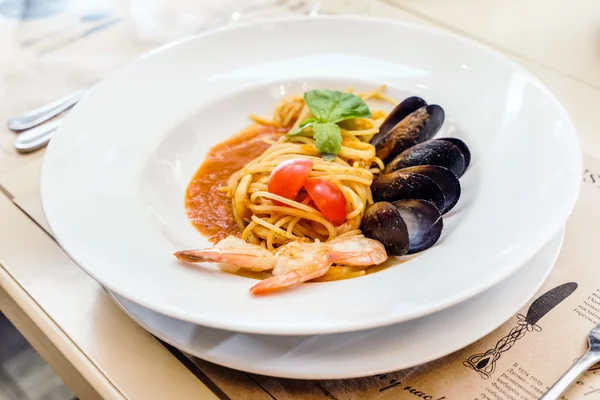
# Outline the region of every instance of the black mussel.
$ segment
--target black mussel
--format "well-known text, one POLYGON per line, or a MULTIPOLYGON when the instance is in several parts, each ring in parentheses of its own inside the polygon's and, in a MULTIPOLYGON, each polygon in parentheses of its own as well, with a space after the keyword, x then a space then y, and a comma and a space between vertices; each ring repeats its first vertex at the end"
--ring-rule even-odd
POLYGON ((417 166, 405 168, 399 171, 410 173, 415 173, 425 175, 436 183, 443 193, 445 201, 442 209, 440 209, 441 214, 445 214, 453 208, 459 200, 461 192, 461 187, 459 179, 449 170, 443 167, 432 165, 419 165, 417 166))
POLYGON ((367 208, 363 217, 360 228, 362 232, 366 237, 377 240, 384 245, 388 254, 399 256, 406 254, 409 250, 409 235, 406 224, 402 218, 399 210, 388 202, 376 202, 367 208))
POLYGON ((422 107, 426 106, 428 104, 421 98, 416 96, 412 96, 399 103, 388 115, 380 127, 378 133, 372 138, 371 143, 375 146, 385 138, 391 129, 407 116, 422 107))
POLYGON ((436 165, 441 166, 450 170, 459 178, 465 171, 465 160, 463 155, 457 146, 447 141, 435 139, 422 143, 416 145, 402 152, 387 165, 384 171, 385 174, 408 167, 419 165, 436 165))
POLYGON ((430 201, 440 210, 444 209, 445 203, 444 195, 441 189, 432 179, 422 174, 406 172, 400 170, 387 174, 381 175, 375 178, 371 186, 371 189, 374 201, 386 201, 390 202, 407 199, 420 199, 430 201))
POLYGON ((439 105, 429 105, 418 109, 407 116, 389 130, 379 141, 376 145, 376 155, 386 163, 390 161, 399 154, 405 150, 420 143, 425 142, 433 138, 439 130, 444 122, 445 116, 444 110, 439 105))
POLYGON ((457 138, 447 137, 443 138, 439 138, 439 140, 443 140, 451 143, 458 147, 458 148, 461 152, 463 155, 465 162, 465 170, 467 169, 470 164, 471 158, 471 153, 468 147, 465 142, 457 138))
POLYGON ((438 209, 432 204, 423 200, 403 200, 392 203, 398 210, 408 230, 409 242, 409 249, 407 254, 410 254, 422 251, 434 245, 440 237, 443 229, 443 219, 438 209))

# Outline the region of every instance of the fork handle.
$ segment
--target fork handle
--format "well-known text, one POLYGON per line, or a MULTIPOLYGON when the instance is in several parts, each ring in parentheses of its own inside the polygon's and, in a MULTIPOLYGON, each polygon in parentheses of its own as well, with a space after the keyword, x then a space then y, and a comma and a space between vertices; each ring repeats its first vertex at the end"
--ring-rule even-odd
POLYGON ((597 362, 600 361, 600 355, 593 353, 589 351, 582 357, 558 380, 539 400, 558 400, 560 397, 580 375, 587 371, 592 366, 597 362))

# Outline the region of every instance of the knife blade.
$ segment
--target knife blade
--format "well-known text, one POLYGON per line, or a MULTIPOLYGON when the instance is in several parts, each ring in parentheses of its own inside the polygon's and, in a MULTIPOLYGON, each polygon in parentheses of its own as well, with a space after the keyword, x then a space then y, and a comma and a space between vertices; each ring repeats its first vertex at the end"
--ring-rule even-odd
POLYGON ((558 286, 548 291, 536 299, 530 306, 527 312, 525 320, 528 324, 536 325, 538 321, 575 291, 578 285, 574 282, 569 282, 558 286))

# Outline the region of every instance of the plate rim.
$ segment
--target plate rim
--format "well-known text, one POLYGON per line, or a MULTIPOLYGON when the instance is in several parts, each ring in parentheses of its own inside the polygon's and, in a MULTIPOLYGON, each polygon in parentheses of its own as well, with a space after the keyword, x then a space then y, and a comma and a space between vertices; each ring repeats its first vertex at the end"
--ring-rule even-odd
MULTIPOLYGON (((380 318, 365 325, 344 323, 341 327, 338 320, 335 326, 299 329, 282 327, 265 329, 252 324, 216 321, 212 318, 202 318, 198 315, 166 304, 157 304, 148 301, 146 296, 132 295, 128 293, 122 293, 108 284, 96 279, 93 273, 80 262, 64 244, 60 235, 56 235, 54 227, 57 220, 50 216, 47 194, 51 185, 47 178, 49 159, 48 154, 52 154, 54 147, 51 140, 42 163, 40 182, 40 191, 44 216, 53 235, 65 253, 85 272, 100 283, 110 288, 129 300, 161 313, 168 314, 183 320, 225 330, 229 329, 244 333, 290 335, 329 334, 356 331, 389 325, 425 316, 453 306, 478 294, 501 282, 519 270, 527 261, 513 262, 510 268, 506 268, 493 279, 473 286, 448 300, 430 306, 417 312, 407 313, 399 317, 391 318, 380 318)), ((276 23, 297 22, 315 20, 337 20, 349 22, 356 21, 397 25, 428 32, 466 43, 500 60, 505 64, 524 74, 542 90, 556 106, 563 110, 565 119, 575 134, 569 138, 572 144, 578 151, 573 156, 577 158, 578 164, 577 169, 581 172, 583 167, 580 143, 576 128, 567 110, 546 85, 533 74, 521 65, 494 48, 466 37, 436 27, 426 26, 412 22, 372 16, 340 15, 327 15, 314 17, 296 16, 253 21, 222 27, 168 43, 149 51, 107 75, 102 81, 108 80, 112 76, 123 73, 152 55, 187 42, 227 32, 276 23)), ((557 233, 554 229, 538 234, 538 240, 523 245, 530 257, 535 254, 557 233)), ((577 180, 577 188, 565 203, 565 209, 569 209, 562 224, 568 219, 573 210, 581 188, 581 181, 577 180)), ((94 93, 98 85, 94 85, 83 97, 80 103, 85 103, 85 99, 94 93)), ((57 135, 61 132, 62 125, 58 130, 57 135)))

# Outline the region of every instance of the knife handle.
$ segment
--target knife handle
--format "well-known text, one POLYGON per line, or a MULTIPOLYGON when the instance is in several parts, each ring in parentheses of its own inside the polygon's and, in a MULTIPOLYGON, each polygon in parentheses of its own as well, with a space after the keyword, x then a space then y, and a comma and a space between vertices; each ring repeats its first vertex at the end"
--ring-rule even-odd
POLYGON ((598 361, 600 361, 600 354, 588 350, 588 352, 582 357, 558 380, 539 400, 559 400, 561 396, 579 376, 585 372, 598 361))

